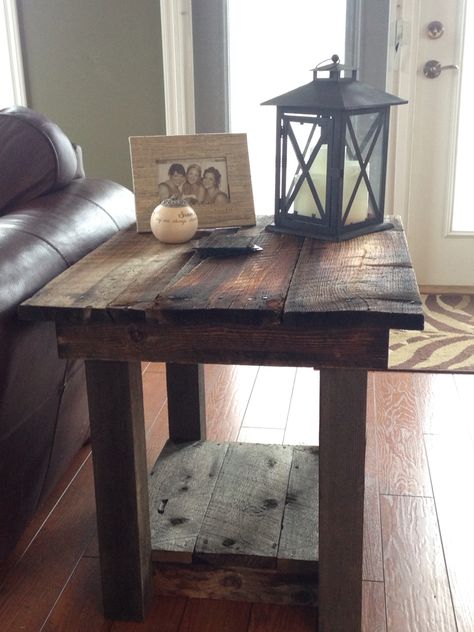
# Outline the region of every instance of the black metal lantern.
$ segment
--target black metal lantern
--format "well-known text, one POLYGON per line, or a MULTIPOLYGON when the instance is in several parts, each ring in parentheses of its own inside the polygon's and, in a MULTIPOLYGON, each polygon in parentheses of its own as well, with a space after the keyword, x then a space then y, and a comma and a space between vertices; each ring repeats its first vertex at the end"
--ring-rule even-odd
POLYGON ((349 78, 340 74, 348 69, 339 64, 339 58, 335 54, 330 65, 315 68, 313 82, 263 103, 263 105, 277 105, 276 197, 274 225, 267 227, 271 230, 336 241, 390 228, 391 224, 384 222, 384 205, 390 107, 407 102, 356 80, 356 71, 351 69, 349 78), (324 78, 318 76, 322 71, 330 74, 324 78))

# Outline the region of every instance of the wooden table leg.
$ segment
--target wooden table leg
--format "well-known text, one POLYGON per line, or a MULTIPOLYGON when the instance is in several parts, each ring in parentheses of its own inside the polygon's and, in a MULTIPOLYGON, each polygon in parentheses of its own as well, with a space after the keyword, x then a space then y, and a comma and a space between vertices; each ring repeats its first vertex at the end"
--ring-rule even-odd
POLYGON ((204 376, 204 366, 200 364, 177 364, 167 363, 166 367, 169 429, 170 439, 177 442, 186 441, 205 440, 206 435, 204 376))
POLYGON ((366 429, 367 370, 321 370, 320 439, 320 484, 319 613, 319 632, 361 632, 363 530, 365 463, 366 429))
POLYGON ((152 595, 151 547, 142 385, 140 363, 85 361, 89 404, 95 485, 104 613, 107 618, 122 620, 143 620, 152 595))

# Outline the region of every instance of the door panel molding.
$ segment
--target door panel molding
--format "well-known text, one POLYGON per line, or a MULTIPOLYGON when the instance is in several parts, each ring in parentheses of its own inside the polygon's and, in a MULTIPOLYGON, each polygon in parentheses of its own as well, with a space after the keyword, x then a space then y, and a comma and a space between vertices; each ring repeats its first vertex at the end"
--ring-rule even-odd
POLYGON ((421 5, 420 0, 412 0, 408 2, 401 0, 390 0, 390 20, 387 66, 387 90, 407 100, 408 104, 392 109, 389 155, 389 174, 387 178, 387 208, 397 215, 401 216, 407 235, 410 230, 410 182, 412 171, 414 145, 413 147, 416 82, 420 16, 421 5))

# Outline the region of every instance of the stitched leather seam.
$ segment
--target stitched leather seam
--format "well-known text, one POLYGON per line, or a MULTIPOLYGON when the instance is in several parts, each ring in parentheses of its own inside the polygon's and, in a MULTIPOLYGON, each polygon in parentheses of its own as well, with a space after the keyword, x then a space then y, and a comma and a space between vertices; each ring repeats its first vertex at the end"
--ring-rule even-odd
POLYGON ((68 192, 68 194, 84 200, 94 205, 98 208, 102 210, 112 221, 118 230, 120 230, 120 227, 111 214, 102 206, 95 201, 83 195, 81 195, 75 192, 68 192))
POLYGON ((2 226, 2 230, 5 229, 9 229, 17 231, 34 237, 40 240, 45 243, 59 255, 68 268, 71 265, 59 250, 51 243, 46 239, 34 233, 18 227, 14 226, 2 226))

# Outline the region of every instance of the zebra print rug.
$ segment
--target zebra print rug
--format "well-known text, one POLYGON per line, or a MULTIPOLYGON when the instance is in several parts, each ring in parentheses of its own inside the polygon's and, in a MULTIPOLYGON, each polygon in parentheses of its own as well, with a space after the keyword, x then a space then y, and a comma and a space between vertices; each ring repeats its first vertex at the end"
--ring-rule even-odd
POLYGON ((474 295, 450 295, 446 294, 434 295, 422 295, 425 315, 425 328, 423 332, 400 330, 393 330, 390 335, 389 369, 394 370, 436 372, 474 373, 474 295))

